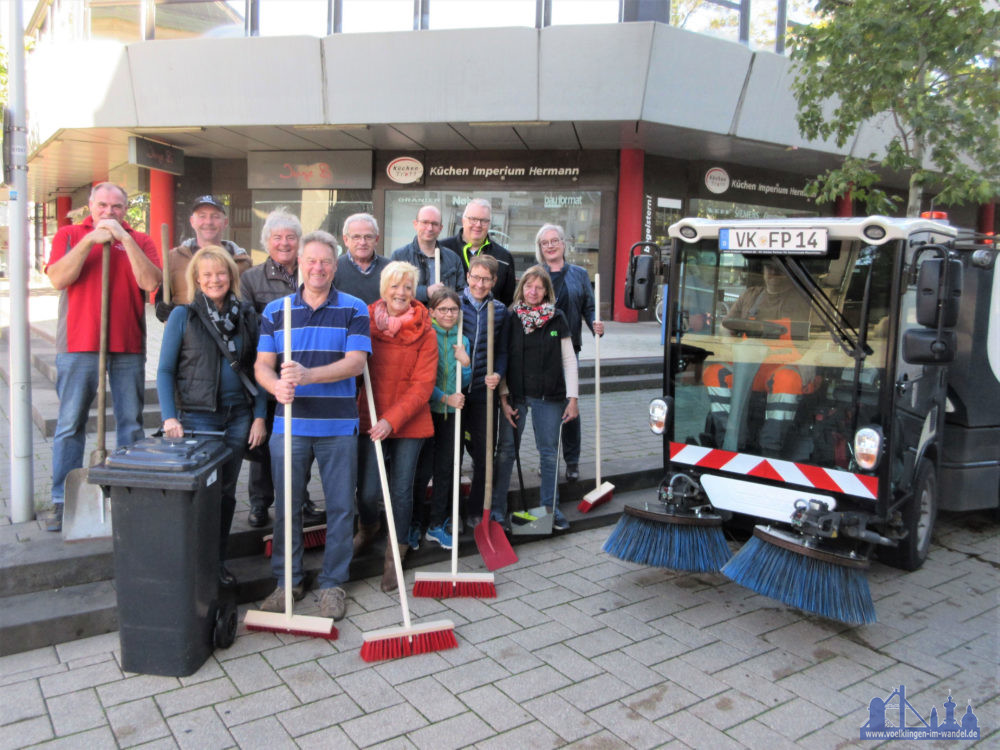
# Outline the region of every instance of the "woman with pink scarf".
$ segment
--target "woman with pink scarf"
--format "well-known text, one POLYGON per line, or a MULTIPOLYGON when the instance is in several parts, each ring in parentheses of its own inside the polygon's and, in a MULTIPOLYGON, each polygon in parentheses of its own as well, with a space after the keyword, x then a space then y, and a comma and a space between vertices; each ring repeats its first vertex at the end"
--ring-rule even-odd
MULTIPOLYGON (((360 388, 359 403, 360 426, 359 465, 359 529, 355 539, 355 555, 364 550, 378 534, 381 486, 373 441, 381 439, 387 466, 389 487, 397 539, 406 541, 412 514, 412 489, 416 465, 424 440, 434 434, 429 404, 436 378, 438 353, 437 340, 428 311, 415 297, 419 269, 407 263, 395 261, 384 267, 380 280, 381 298, 369 305, 372 352, 369 363, 377 422, 371 425, 365 390, 360 388)), ((387 542, 381 587, 384 592, 397 589, 391 545, 387 542)), ((405 555, 408 546, 404 543, 399 547, 400 556, 405 555)))

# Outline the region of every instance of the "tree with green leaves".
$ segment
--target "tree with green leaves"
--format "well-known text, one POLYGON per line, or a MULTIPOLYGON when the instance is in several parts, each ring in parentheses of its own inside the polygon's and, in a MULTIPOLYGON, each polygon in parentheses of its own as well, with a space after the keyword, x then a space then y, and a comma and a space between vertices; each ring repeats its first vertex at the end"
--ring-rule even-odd
POLYGON ((849 192, 873 213, 891 213, 897 200, 878 188, 882 170, 909 176, 908 216, 919 216, 925 188, 939 204, 988 203, 1000 196, 1000 65, 1000 12, 995 4, 972 0, 817 0, 822 22, 794 31, 792 58, 796 66, 793 88, 799 107, 797 119, 800 132, 809 139, 832 139, 842 148, 869 121, 887 131, 890 139, 883 153, 849 156, 840 168, 827 171, 811 182, 809 193, 820 202, 830 202, 849 192))

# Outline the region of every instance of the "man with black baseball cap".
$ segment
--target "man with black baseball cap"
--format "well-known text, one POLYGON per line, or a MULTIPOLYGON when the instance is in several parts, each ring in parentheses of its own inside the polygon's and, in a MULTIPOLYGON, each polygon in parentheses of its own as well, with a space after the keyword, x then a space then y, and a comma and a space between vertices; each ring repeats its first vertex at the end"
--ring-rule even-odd
POLYGON ((196 235, 169 251, 167 267, 165 273, 169 273, 171 305, 165 305, 162 301, 162 290, 158 293, 156 311, 158 319, 165 322, 174 304, 186 304, 189 300, 185 272, 193 254, 198 250, 209 245, 221 246, 232 255, 241 274, 252 266, 252 261, 248 252, 234 242, 221 239, 228 223, 225 205, 212 195, 205 195, 194 199, 189 222, 196 235))

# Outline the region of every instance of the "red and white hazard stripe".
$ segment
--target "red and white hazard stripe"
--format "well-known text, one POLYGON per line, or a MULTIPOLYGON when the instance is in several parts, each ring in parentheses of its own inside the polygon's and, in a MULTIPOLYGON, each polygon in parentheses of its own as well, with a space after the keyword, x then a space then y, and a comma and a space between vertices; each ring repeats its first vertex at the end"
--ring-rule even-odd
POLYGON ((873 500, 878 497, 878 477, 862 475, 835 469, 827 469, 812 465, 680 443, 670 442, 670 461, 702 468, 778 481, 831 492, 836 492, 873 500))

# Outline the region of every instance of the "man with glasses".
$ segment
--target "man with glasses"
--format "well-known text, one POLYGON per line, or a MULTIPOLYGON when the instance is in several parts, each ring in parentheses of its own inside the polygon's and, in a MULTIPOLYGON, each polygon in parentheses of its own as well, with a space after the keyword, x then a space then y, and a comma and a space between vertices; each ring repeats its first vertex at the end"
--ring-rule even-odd
POLYGON ((462 229, 458 234, 441 242, 441 246, 454 251, 460 258, 466 271, 469 271, 472 258, 482 256, 492 256, 497 262, 496 282, 492 290, 493 295, 505 306, 509 306, 513 300, 515 288, 515 272, 514 263, 511 253, 504 247, 491 241, 489 235, 492 214, 491 205, 488 200, 476 198, 470 201, 463 212, 462 229))
POLYGON ((89 200, 90 214, 79 224, 61 227, 53 239, 52 248, 45 271, 53 287, 61 292, 56 361, 59 414, 53 442, 52 517, 46 529, 55 533, 62 530, 65 479, 71 470, 82 467, 89 410, 97 392, 100 343, 100 316, 103 294, 109 295, 109 315, 107 325, 108 377, 115 420, 118 448, 130 444, 143 437, 142 415, 145 386, 145 293, 156 291, 162 280, 159 255, 150 237, 131 228, 125 221, 128 198, 122 187, 106 181, 93 187, 89 200), (109 291, 103 290, 102 275, 103 246, 110 243, 109 291))
POLYGON ((360 299, 367 305, 380 298, 380 277, 382 270, 391 260, 376 253, 379 234, 377 220, 369 213, 358 213, 350 216, 345 220, 343 230, 343 241, 349 252, 340 256, 337 264, 336 275, 338 289, 360 299))
POLYGON ((453 251, 440 245, 437 239, 443 228, 441 212, 434 206, 428 204, 419 210, 416 219, 413 223, 416 233, 414 241, 394 251, 391 257, 393 261, 404 261, 418 268, 419 272, 418 284, 415 293, 416 298, 426 305, 435 292, 442 288, 447 287, 459 292, 463 289, 465 272, 461 260, 453 251), (439 275, 441 282, 434 282, 439 275), (440 269, 436 269, 436 263, 440 263, 440 269))

